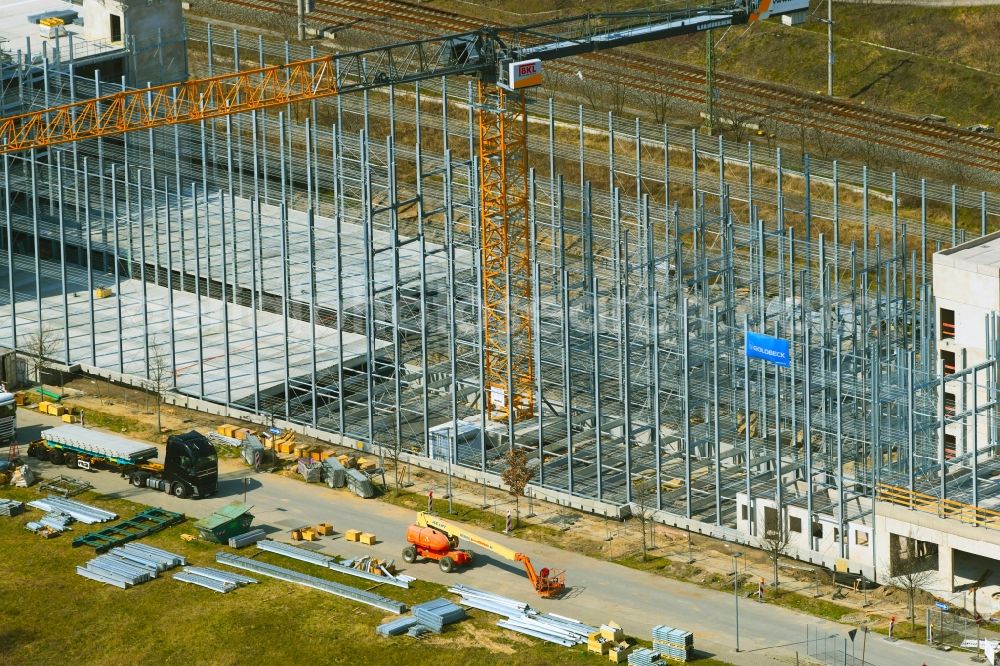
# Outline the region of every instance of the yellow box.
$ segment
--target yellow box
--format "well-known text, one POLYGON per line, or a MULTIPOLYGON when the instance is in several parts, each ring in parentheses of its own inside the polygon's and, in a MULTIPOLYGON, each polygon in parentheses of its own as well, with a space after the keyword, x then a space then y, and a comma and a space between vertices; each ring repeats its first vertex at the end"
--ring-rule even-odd
POLYGON ((323 522, 315 525, 314 529, 318 534, 326 536, 333 534, 333 526, 324 522, 323 522))
POLYGON ((292 445, 294 454, 298 458, 306 457, 306 452, 308 451, 308 447, 301 445, 292 445))
POLYGON ((230 424, 222 424, 216 427, 217 433, 227 437, 231 436, 233 426, 230 424))
POLYGON ((247 428, 243 427, 238 427, 234 432, 233 437, 239 440, 246 440, 247 435, 251 434, 251 430, 247 428))
POLYGON ((74 423, 75 419, 74 415, 67 413, 62 415, 62 421, 66 423, 74 423))
POLYGON ((61 417, 66 413, 66 409, 64 406, 56 404, 50 404, 48 408, 48 414, 54 416, 61 417))
POLYGON ((348 541, 358 542, 362 534, 360 530, 347 530, 345 533, 345 539, 348 541))
POLYGON ((620 625, 614 622, 609 622, 606 624, 601 625, 599 629, 601 637, 608 641, 619 643, 624 639, 624 633, 620 625))
POLYGON ((48 414, 48 407, 51 403, 47 401, 41 401, 37 403, 37 406, 39 413, 48 414))
POLYGON ((309 456, 311 460, 318 461, 322 461, 322 451, 316 448, 312 448, 309 452, 309 456))
POLYGON ((296 529, 290 532, 291 539, 295 541, 302 540, 302 530, 296 529))
POLYGON ((94 297, 98 299, 109 298, 112 294, 111 288, 101 287, 94 289, 94 297))
POLYGON ((334 456, 334 452, 329 449, 320 449, 320 460, 322 461, 334 456))
POLYGON ((367 545, 375 545, 376 539, 376 535, 373 533, 362 533, 359 538, 360 543, 367 545))
POLYGON ((301 531, 303 540, 311 541, 315 541, 319 538, 315 531, 311 529, 305 529, 301 531))

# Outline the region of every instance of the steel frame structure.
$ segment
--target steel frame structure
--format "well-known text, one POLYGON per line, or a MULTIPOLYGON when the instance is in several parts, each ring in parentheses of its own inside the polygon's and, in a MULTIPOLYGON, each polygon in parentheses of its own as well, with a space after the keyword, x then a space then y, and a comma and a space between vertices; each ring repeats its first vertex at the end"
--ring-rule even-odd
MULTIPOLYGON (((147 382, 151 356, 164 355, 173 371, 175 400, 312 429, 331 439, 380 451, 403 451, 424 464, 495 484, 506 445, 525 447, 537 463, 533 495, 612 514, 629 501, 638 478, 655 482, 657 518, 723 535, 755 533, 741 518, 741 506, 770 506, 833 522, 841 532, 868 520, 877 488, 994 509, 1000 466, 992 453, 945 455, 943 426, 970 417, 995 421, 996 363, 942 373, 936 361, 936 325, 926 256, 966 237, 957 220, 966 209, 996 219, 996 202, 977 192, 810 159, 791 167, 782 153, 554 103, 527 128, 526 146, 549 164, 527 173, 525 226, 535 245, 528 257, 536 408, 533 418, 503 425, 490 421, 486 370, 484 241, 475 90, 442 79, 443 106, 424 86, 317 100, 301 120, 275 109, 124 135, 2 158, 0 165, 0 345, 20 347, 43 326, 53 327, 53 361, 138 385, 147 382), (793 363, 788 371, 744 359, 741 339, 746 329, 776 333, 792 343, 793 363), (451 450, 431 451, 429 429, 458 421, 477 425, 479 436, 460 440, 453 426, 451 450), (958 396, 974 385, 992 398, 941 415, 938 394, 947 387, 958 396), (556 123, 577 124, 578 146, 555 141, 556 123), (896 204, 905 193, 921 203, 919 219, 906 219, 896 204), (952 213, 950 228, 928 223, 933 208, 952 213), (97 285, 111 288, 112 298, 94 298, 97 285), (594 136, 607 140, 606 150, 594 149, 594 136)), ((257 53, 258 59, 309 54, 237 33, 225 41, 200 33, 218 69, 257 53)), ((67 71, 50 68, 40 89, 22 88, 27 107, 72 101, 67 71)), ((841 557, 852 547, 843 540, 807 549, 841 557)), ((106 84, 75 80, 75 95, 106 93, 106 84)), ((1000 345, 996 321, 988 323, 991 345, 1000 345)), ((513 367, 513 349, 506 348, 504 367, 513 367)), ((972 446, 995 451, 993 440, 972 446)))

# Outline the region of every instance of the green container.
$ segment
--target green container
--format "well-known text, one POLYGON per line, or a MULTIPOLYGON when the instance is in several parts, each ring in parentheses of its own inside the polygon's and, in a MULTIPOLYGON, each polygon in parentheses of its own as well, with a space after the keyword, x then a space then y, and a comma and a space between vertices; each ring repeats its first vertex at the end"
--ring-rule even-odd
POLYGON ((251 505, 235 502, 224 507, 207 517, 195 523, 195 527, 198 531, 201 538, 208 541, 222 544, 227 543, 229 538, 249 531, 254 516, 250 513, 251 505))

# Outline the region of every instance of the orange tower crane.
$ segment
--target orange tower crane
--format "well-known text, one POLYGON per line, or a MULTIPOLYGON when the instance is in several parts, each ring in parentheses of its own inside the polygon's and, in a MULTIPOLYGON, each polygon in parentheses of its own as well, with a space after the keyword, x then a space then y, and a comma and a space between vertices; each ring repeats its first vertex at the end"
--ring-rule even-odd
POLYGON ((542 62, 637 43, 749 23, 772 16, 807 11, 808 0, 707 0, 698 6, 681 9, 596 13, 517 27, 486 27, 475 31, 403 43, 170 84, 122 92, 0 119, 0 155, 167 125, 192 122, 347 93, 453 75, 478 76, 479 172, 484 348, 487 409, 491 419, 523 420, 534 414, 535 384, 532 320, 531 241, 528 214, 525 89, 542 84, 542 62))

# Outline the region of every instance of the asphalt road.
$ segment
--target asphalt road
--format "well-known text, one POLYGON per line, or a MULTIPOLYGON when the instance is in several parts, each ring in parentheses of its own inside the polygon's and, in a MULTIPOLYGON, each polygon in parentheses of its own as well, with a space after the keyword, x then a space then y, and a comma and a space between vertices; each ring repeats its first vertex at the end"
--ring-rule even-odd
MULTIPOLYGON (((535 597, 521 566, 478 551, 473 567, 451 574, 443 574, 434 562, 418 562, 405 569, 411 576, 444 584, 461 583, 527 601, 534 607, 597 624, 614 619, 632 635, 649 636, 652 627, 660 623, 694 631, 696 648, 738 665, 757 666, 773 663, 795 663, 795 651, 805 655, 806 626, 822 633, 846 638, 849 627, 749 599, 739 600, 740 653, 735 653, 735 612, 733 595, 649 574, 544 545, 491 534, 496 541, 529 555, 537 568, 565 569, 569 592, 561 599, 545 600, 535 597)), ((255 524, 270 526, 282 540, 292 528, 324 521, 333 524, 336 534, 317 543, 326 552, 348 557, 366 554, 395 559, 400 566, 406 526, 415 518, 411 511, 374 500, 363 500, 349 493, 270 474, 255 474, 238 462, 223 461, 218 495, 203 500, 182 500, 154 490, 134 488, 115 473, 69 469, 31 460, 31 464, 50 476, 60 473, 86 479, 101 493, 171 509, 199 519, 231 501, 242 501, 246 482, 246 501, 254 506, 255 524), (347 528, 374 532, 380 541, 372 547, 350 542, 339 537, 347 528)), ((873 634, 866 644, 866 663, 875 666, 906 666, 967 664, 970 655, 948 654, 903 641, 893 643, 873 634)), ((19 442, 35 440, 42 428, 60 425, 59 419, 19 410, 19 442)))

